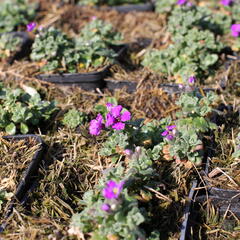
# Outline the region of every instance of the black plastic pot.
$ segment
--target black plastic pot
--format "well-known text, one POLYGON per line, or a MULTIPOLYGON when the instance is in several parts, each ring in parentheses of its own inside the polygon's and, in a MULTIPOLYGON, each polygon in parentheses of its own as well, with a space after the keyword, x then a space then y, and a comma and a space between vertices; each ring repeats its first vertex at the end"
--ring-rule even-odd
MULTIPOLYGON (((36 76, 38 79, 47 82, 65 86, 76 86, 80 87, 85 90, 94 90, 97 88, 101 89, 105 87, 105 83, 103 80, 108 74, 109 73, 109 69, 111 65, 106 65, 101 71, 97 71, 85 73, 78 73, 70 74, 72 73, 52 74, 41 74, 36 76)), ((127 44, 124 44, 120 45, 112 46, 112 48, 117 52, 117 56, 116 59, 120 58, 123 55, 127 48, 127 44)))
POLYGON ((34 186, 37 179, 38 174, 38 170, 43 158, 43 153, 45 152, 47 145, 43 142, 42 138, 36 135, 32 134, 28 134, 26 135, 20 135, 4 136, 3 138, 7 140, 12 140, 35 139, 36 143, 39 144, 39 148, 37 150, 34 154, 32 159, 31 162, 28 167, 25 171, 17 188, 13 198, 10 203, 6 213, 5 212, 5 217, 0 227, 0 232, 4 231, 4 230, 6 226, 6 221, 11 215, 14 207, 16 203, 24 204, 27 198, 28 192, 31 191, 34 186))
POLYGON ((21 38, 21 41, 20 50, 17 52, 11 57, 6 61, 10 64, 11 64, 16 60, 18 60, 25 57, 29 55, 31 51, 31 47, 33 42, 33 40, 29 38, 29 36, 27 32, 10 32, 6 33, 1 33, 4 34, 8 34, 14 36, 12 37, 16 37, 21 38))
POLYGON ((103 7, 99 7, 99 9, 106 10, 115 10, 119 12, 126 13, 133 11, 143 12, 148 11, 153 11, 154 9, 154 4, 151 2, 146 2, 148 3, 136 4, 128 4, 119 6, 103 7))

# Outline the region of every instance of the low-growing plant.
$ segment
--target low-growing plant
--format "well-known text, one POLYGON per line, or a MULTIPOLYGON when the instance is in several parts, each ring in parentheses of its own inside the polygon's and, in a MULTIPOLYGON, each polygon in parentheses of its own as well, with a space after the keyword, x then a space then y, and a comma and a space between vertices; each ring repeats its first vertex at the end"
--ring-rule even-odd
POLYGON ((16 30, 20 26, 24 26, 29 22, 33 20, 36 14, 37 4, 35 3, 31 3, 30 4, 28 0, 5 0, 0 2, 0 32, 10 32, 16 30))
POLYGON ((171 44, 167 49, 162 50, 158 50, 154 49, 147 52, 142 63, 143 65, 148 67, 156 72, 160 72, 169 76, 174 76, 178 83, 186 83, 188 78, 193 75, 200 79, 210 74, 212 69, 209 68, 215 65, 219 58, 218 54, 223 47, 223 44, 215 40, 214 34, 209 31, 200 31, 196 29, 190 29, 185 36, 180 35, 176 35, 173 39, 175 44, 171 44))
POLYGON ((85 193, 82 201, 80 202, 84 209, 81 213, 73 215, 70 226, 69 233, 79 236, 90 235, 93 240, 124 239, 128 240, 141 239, 159 239, 159 234, 155 231, 150 234, 149 238, 146 237, 146 232, 139 226, 144 222, 148 221, 146 210, 140 208, 136 197, 137 191, 136 186, 140 186, 149 181, 153 175, 152 162, 140 148, 136 148, 136 152, 132 154, 131 159, 132 160, 128 170, 126 171, 122 165, 107 170, 96 188, 85 193))
POLYGON ((14 36, 10 34, 4 34, 0 35, 0 59, 4 59, 9 57, 13 55, 12 54, 18 51, 20 46, 22 42, 22 39, 19 37, 14 36))
POLYGON ((116 41, 120 40, 120 35, 112 30, 112 26, 103 22, 103 21, 96 19, 93 20, 83 28, 79 36, 74 39, 70 39, 62 32, 54 28, 44 29, 37 35, 32 48, 31 59, 35 61, 42 61, 44 65, 40 70, 50 72, 54 71, 65 72, 76 72, 82 69, 94 68, 102 66, 106 63, 112 62, 116 56, 116 54, 110 45, 116 43, 116 41))
POLYGON ((168 22, 168 31, 173 35, 184 35, 189 33, 187 32, 193 28, 196 28, 200 30, 208 30, 216 34, 223 34, 229 32, 232 21, 231 17, 227 15, 220 13, 213 13, 209 8, 194 6, 176 8, 173 10, 168 22))
POLYGON ((87 120, 88 119, 87 114, 86 114, 75 109, 71 109, 65 114, 64 115, 64 119, 63 117, 62 123, 66 126, 73 129, 80 125, 84 124, 87 120))
POLYGON ((1 83, 0 88, 0 128, 5 131, 9 134, 14 134, 19 131, 23 134, 29 133, 29 127, 38 126, 41 122, 49 119, 54 111, 56 110, 55 103, 47 101, 43 101, 38 93, 31 95, 25 92, 22 89, 16 88, 17 89, 5 88, 1 83))
POLYGON ((202 142, 203 134, 207 132, 212 129, 216 129, 216 125, 210 121, 207 117, 212 111, 212 105, 216 99, 216 97, 213 93, 209 93, 208 92, 206 96, 202 96, 193 91, 187 93, 183 93, 177 103, 181 107, 181 111, 177 113, 178 118, 176 121, 176 125, 172 125, 175 127, 168 126, 166 131, 162 134, 166 136, 166 140, 170 146, 170 155, 178 161, 190 161, 197 165, 201 165, 202 161, 202 148, 203 150, 202 142), (171 138, 168 137, 170 134, 171 138))

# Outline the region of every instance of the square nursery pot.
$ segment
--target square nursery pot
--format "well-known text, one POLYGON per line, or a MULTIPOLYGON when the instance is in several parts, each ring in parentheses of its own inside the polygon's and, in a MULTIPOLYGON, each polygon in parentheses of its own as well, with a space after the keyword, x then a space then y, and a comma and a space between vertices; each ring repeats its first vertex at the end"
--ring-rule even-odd
POLYGON ((16 191, 10 202, 6 211, 4 214, 5 215, 1 222, 0 229, 0 233, 3 232, 6 227, 6 221, 11 215, 14 207, 17 202, 21 204, 23 204, 26 202, 28 194, 34 187, 35 186, 38 174, 38 170, 42 161, 43 155, 45 151, 47 146, 46 145, 43 141, 42 138, 36 135, 32 134, 29 134, 25 135, 20 135, 4 136, 3 139, 8 140, 20 140, 27 139, 25 140, 34 139, 39 146, 35 153, 34 154, 30 163, 26 170, 24 172, 20 182, 18 183, 16 191))
POLYGON ((0 34, 0 35, 4 34, 8 34, 14 36, 12 37, 17 37, 21 39, 20 49, 12 56, 7 59, 7 61, 10 65, 11 64, 16 60, 22 59, 23 58, 29 55, 31 51, 31 48, 33 41, 29 36, 30 35, 26 32, 6 32, 8 33, 4 33, 0 34))
MULTIPOLYGON (((89 91, 94 90, 97 88, 101 89, 105 87, 105 85, 104 78, 108 75, 111 64, 107 64, 101 71, 96 71, 84 73, 72 73, 74 74, 69 73, 47 74, 41 74, 36 76, 38 79, 47 82, 65 86, 73 86, 73 87, 77 86, 89 91)), ((127 44, 123 44, 119 45, 114 45, 110 47, 112 47, 114 51, 116 51, 117 55, 116 59, 119 59, 125 52, 127 48, 127 44)))
POLYGON ((145 3, 135 4, 127 4, 118 6, 102 7, 97 7, 97 9, 106 10, 115 10, 115 11, 123 13, 127 13, 132 11, 143 12, 150 11, 154 11, 154 3, 151 1, 149 1, 145 3))
MULTIPOLYGON (((225 201, 225 199, 229 201, 230 201, 233 206, 233 210, 237 209, 237 205, 239 208, 239 214, 240 212, 240 189, 238 190, 234 190, 214 187, 210 185, 210 184, 207 180, 206 182, 208 191, 208 195, 211 197, 218 199, 218 202, 222 201, 221 200, 225 201), (236 203, 236 208, 235 206, 236 203)), ((207 160, 205 172, 206 177, 207 176, 209 172, 210 163, 209 160, 207 160)))

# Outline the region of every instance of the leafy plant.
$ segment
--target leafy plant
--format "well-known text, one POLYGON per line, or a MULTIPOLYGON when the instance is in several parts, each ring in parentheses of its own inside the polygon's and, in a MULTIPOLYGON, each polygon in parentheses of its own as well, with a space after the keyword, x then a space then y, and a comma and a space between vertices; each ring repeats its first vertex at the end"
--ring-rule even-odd
MULTIPOLYGON (((145 232, 140 228, 140 224, 148 220, 144 210, 140 208, 134 193, 130 194, 130 190, 133 186, 140 185, 152 178, 153 171, 152 167, 152 163, 144 152, 142 152, 143 149, 138 148, 132 157, 131 165, 126 173, 122 165, 107 170, 95 190, 91 190, 85 193, 82 201, 80 202, 84 209, 81 213, 75 214, 72 217, 69 233, 81 236, 84 234, 91 234, 93 240, 123 239, 132 240, 139 238, 148 239, 145 236, 145 232), (112 189, 111 184, 116 187, 112 189)), ((150 235, 150 239, 155 239, 159 238, 159 234, 155 232, 150 235)))
POLYGON ((176 5, 176 0, 171 0, 167 1, 163 0, 157 0, 155 3, 155 11, 159 13, 167 13, 171 12, 176 5))
POLYGON ((187 32, 193 28, 197 28, 199 30, 208 30, 216 34, 222 34, 228 32, 230 28, 232 20, 230 16, 219 13, 213 13, 209 8, 194 6, 189 7, 174 8, 168 22, 168 30, 173 36, 178 35, 184 35, 189 33, 187 32))
POLYGON ((120 40, 120 35, 112 30, 112 26, 103 22, 103 21, 97 19, 92 21, 84 27, 78 37, 74 39, 70 39, 63 33, 53 28, 45 29, 38 34, 33 45, 32 50, 31 59, 35 61, 43 61, 44 65, 40 70, 45 71, 76 72, 83 68, 87 69, 91 67, 95 68, 103 65, 107 62, 112 62, 116 56, 116 54, 113 50, 110 45, 116 43, 116 41, 120 40))
POLYGON ((171 44, 167 49, 163 50, 150 50, 144 57, 142 64, 149 67, 151 69, 156 72, 161 72, 168 75, 173 76, 177 79, 179 83, 186 83, 188 78, 191 76, 195 76, 200 79, 201 79, 205 76, 210 74, 210 67, 217 63, 218 59, 219 59, 218 54, 223 47, 223 45, 215 40, 214 34, 209 31, 200 31, 196 29, 191 29, 184 35, 176 35, 173 39, 175 44, 171 44))
POLYGON ((70 128, 74 128, 73 129, 80 125, 80 124, 84 124, 87 120, 87 114, 86 114, 75 109, 72 109, 70 110, 65 114, 63 119, 62 122, 64 125, 70 128))
POLYGON ((0 2, 0 32, 10 32, 15 30, 20 26, 24 26, 28 23, 33 20, 36 14, 36 12, 37 4, 33 3, 29 3, 28 0, 5 0, 0 2))
POLYGON ((10 34, 3 34, 1 35, 0 36, 0 60, 2 57, 2 59, 10 57, 14 52, 18 51, 21 44, 22 40, 20 37, 16 37, 10 34))
POLYGON ((212 129, 216 128, 215 124, 210 122, 206 116, 213 111, 211 106, 216 99, 215 95, 209 92, 206 96, 202 96, 193 91, 188 93, 183 93, 177 103, 181 108, 177 115, 178 119, 176 122, 176 132, 174 136, 173 140, 169 141, 170 149, 170 154, 177 159, 182 160, 189 160, 199 166, 202 162, 202 140, 203 134, 212 129))
POLYGON ((15 89, 5 88, 1 83, 0 88, 0 128, 4 130, 9 134, 14 134, 19 131, 23 134, 29 133, 29 126, 38 126, 42 120, 43 121, 48 120, 52 114, 56 109, 54 102, 43 101, 38 93, 31 95, 18 88, 15 89))

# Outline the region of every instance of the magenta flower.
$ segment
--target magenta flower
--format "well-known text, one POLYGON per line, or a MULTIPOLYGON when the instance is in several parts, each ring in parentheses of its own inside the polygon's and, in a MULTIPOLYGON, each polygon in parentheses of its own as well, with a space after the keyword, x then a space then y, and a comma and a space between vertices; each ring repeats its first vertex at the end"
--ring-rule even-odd
POLYGON ((37 25, 35 22, 31 22, 27 24, 27 30, 28 32, 32 32, 35 28, 37 25))
POLYGON ((108 212, 110 209, 110 205, 105 203, 103 205, 102 203, 101 210, 108 212))
POLYGON ((239 37, 240 35, 240 24, 233 24, 231 27, 231 33, 233 37, 239 37))
POLYGON ((129 149, 125 149, 124 152, 127 156, 129 156, 133 154, 133 151, 129 149))
POLYGON ((194 84, 196 82, 196 78, 194 76, 190 76, 188 80, 189 85, 190 84, 194 84))
POLYGON ((167 125, 167 130, 164 131, 161 135, 165 137, 167 137, 165 138, 171 141, 175 138, 174 137, 176 125, 169 125, 168 127, 167 125))
POLYGON ((230 6, 233 2, 233 0, 221 0, 220 3, 221 4, 225 6, 230 6))
POLYGON ((90 121, 89 132, 92 135, 99 135, 104 126, 103 123, 103 118, 101 114, 98 114, 96 119, 90 121))
POLYGON ((128 111, 126 111, 122 113, 123 107, 120 105, 114 106, 113 104, 109 103, 107 103, 106 106, 109 112, 108 113, 106 117, 106 119, 105 126, 108 127, 112 126, 111 127, 116 130, 123 130, 125 127, 125 123, 123 122, 129 121, 131 118, 131 113, 128 111))
POLYGON ((183 5, 187 3, 187 0, 177 0, 177 3, 175 4, 182 5, 183 5))
POLYGON ((125 126, 125 123, 119 122, 118 122, 112 125, 112 127, 113 129, 118 130, 124 130, 125 126))
POLYGON ((125 181, 120 181, 122 182, 118 183, 112 180, 111 180, 107 182, 106 186, 103 190, 102 193, 104 197, 104 198, 109 199, 117 199, 119 196, 123 188, 124 182, 125 181))
POLYGON ((168 127, 167 125, 167 130, 170 131, 171 131, 176 128, 176 125, 169 125, 168 127))

